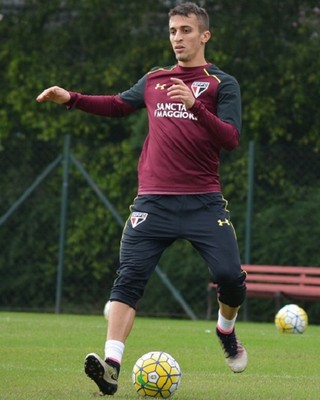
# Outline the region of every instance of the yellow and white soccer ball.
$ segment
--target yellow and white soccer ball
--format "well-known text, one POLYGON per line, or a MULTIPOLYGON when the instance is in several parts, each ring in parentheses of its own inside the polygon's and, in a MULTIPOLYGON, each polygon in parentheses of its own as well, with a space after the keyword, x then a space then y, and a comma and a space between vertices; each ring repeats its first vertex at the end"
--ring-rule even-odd
POLYGON ((308 318, 307 314, 304 309, 294 304, 290 304, 281 308, 277 313, 275 317, 275 324, 280 333, 297 333, 302 334, 306 330, 308 323, 308 318))
POLYGON ((168 353, 157 351, 156 351, 145 354, 137 360, 133 368, 132 375, 132 380, 134 387, 138 394, 144 397, 162 398, 167 399, 171 397, 177 390, 181 382, 181 370, 177 361, 168 353))

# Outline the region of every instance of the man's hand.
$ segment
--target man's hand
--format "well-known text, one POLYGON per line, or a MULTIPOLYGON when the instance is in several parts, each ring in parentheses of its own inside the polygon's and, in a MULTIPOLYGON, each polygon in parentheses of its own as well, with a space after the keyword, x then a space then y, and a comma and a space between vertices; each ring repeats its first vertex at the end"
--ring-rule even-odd
POLYGON ((168 89, 167 95, 172 99, 174 99, 179 100, 184 103, 184 104, 188 110, 190 108, 194 105, 195 99, 193 94, 189 87, 180 79, 174 78, 170 78, 173 83, 168 89))
POLYGON ((42 93, 37 96, 36 101, 39 102, 51 101, 58 104, 62 104, 67 103, 70 99, 71 97, 68 91, 64 89, 57 86, 54 86, 44 90, 42 93))

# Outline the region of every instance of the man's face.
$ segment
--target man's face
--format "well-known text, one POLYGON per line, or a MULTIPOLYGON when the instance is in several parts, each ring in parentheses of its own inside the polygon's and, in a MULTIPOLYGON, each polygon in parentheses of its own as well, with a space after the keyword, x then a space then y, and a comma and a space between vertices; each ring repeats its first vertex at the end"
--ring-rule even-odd
POLYGON ((169 21, 169 25, 170 41, 177 60, 180 65, 191 66, 197 65, 199 63, 203 63, 204 59, 204 53, 205 43, 210 39, 210 32, 208 31, 200 32, 198 19, 194 14, 190 14, 188 17, 177 15, 171 17, 169 21))

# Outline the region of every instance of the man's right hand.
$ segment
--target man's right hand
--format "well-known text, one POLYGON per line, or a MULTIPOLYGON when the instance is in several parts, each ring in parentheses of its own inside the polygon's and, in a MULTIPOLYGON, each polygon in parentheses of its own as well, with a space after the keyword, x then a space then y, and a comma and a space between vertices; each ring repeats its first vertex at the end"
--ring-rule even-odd
POLYGON ((36 101, 39 102, 51 101, 58 104, 62 104, 67 103, 70 99, 71 97, 68 91, 64 89, 57 86, 53 86, 44 90, 44 91, 37 96, 36 101))

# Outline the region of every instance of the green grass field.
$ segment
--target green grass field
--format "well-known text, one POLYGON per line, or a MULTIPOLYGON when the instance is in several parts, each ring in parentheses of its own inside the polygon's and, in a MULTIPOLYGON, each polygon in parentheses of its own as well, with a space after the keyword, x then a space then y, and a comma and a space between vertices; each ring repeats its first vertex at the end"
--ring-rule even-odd
MULTIPOLYGON (((246 371, 241 374, 233 374, 225 364, 223 354, 214 334, 215 322, 137 318, 131 335, 127 343, 119 381, 119 389, 114 399, 138 399, 143 398, 136 394, 131 383, 131 371, 134 363, 144 353, 154 350, 160 350, 168 352, 178 360, 183 373, 181 386, 173 398, 177 400, 222 400, 229 399, 258 400, 283 400, 320 399, 320 326, 309 326, 303 335, 286 335, 278 333, 273 324, 237 322, 238 336, 246 347, 249 355, 249 363, 246 371)), ((83 359, 88 352, 96 352, 103 356, 105 336, 105 322, 102 316, 89 316, 15 313, 1 312, 0 317, 0 400, 49 400, 53 399, 66 400, 77 400, 92 399, 96 390, 95 384, 83 374, 83 359)))

